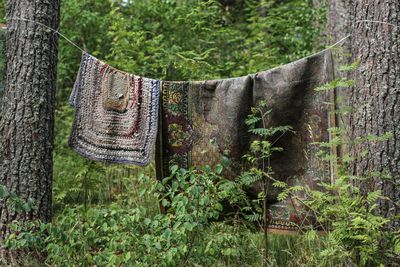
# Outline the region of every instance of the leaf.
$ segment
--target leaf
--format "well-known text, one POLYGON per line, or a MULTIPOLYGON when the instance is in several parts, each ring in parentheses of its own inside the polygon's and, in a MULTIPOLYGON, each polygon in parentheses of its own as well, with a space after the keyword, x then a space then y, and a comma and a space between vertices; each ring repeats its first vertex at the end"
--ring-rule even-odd
POLYGON ((174 165, 170 167, 171 176, 172 175, 174 175, 177 171, 179 167, 176 165, 174 165))
POLYGON ((293 131, 291 126, 278 126, 280 127, 268 128, 259 128, 251 129, 248 131, 254 134, 257 135, 264 137, 269 137, 274 135, 278 133, 294 132, 293 131))
POLYGON ((395 243, 394 249, 394 253, 398 256, 400 256, 400 237, 399 240, 398 239, 395 243))
POLYGON ((277 199, 278 201, 282 201, 288 198, 288 192, 286 191, 281 192, 279 195, 278 193, 277 199))
POLYGON ((349 87, 354 86, 355 82, 354 80, 350 80, 345 78, 338 78, 324 85, 318 87, 314 89, 314 90, 318 92, 321 91, 327 91, 332 90, 339 87, 349 87))
POLYGON ((273 184, 273 186, 279 188, 283 188, 287 187, 287 184, 285 182, 281 181, 275 181, 273 184))
POLYGON ((162 206, 165 207, 169 206, 170 202, 166 199, 164 199, 166 198, 162 199, 162 206))
POLYGON ((381 192, 380 190, 376 190, 378 191, 369 192, 367 196, 367 201, 369 204, 373 204, 376 203, 381 196, 381 192))
POLYGON ((6 190, 4 186, 0 185, 0 199, 4 198, 6 194, 6 190))
POLYGON ((221 174, 223 170, 223 166, 221 164, 217 164, 215 168, 215 172, 218 174, 221 174))
POLYGON ((252 116, 251 115, 245 120, 245 124, 248 125, 253 125, 260 121, 261 119, 260 117, 252 116))
POLYGON ((144 224, 147 226, 149 226, 151 222, 151 219, 147 218, 144 219, 144 224))
POLYGON ((348 72, 356 69, 360 64, 360 60, 359 59, 354 62, 348 65, 344 65, 339 67, 339 71, 341 71, 348 72))

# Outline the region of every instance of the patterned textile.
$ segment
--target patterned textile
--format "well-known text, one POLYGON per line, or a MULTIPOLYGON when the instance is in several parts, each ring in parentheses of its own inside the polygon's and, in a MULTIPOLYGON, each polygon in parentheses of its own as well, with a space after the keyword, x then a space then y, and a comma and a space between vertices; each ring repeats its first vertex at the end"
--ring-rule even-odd
MULTIPOLYGON (((276 145, 284 148, 283 152, 275 155, 271 160, 275 178, 284 181, 293 186, 298 185, 316 189, 319 182, 330 182, 331 167, 329 163, 318 159, 316 154, 321 149, 312 143, 317 142, 329 141, 328 127, 334 127, 333 105, 329 104, 333 96, 331 92, 315 92, 315 88, 333 79, 333 63, 330 51, 324 51, 314 56, 299 60, 278 68, 256 74, 254 80, 254 104, 266 98, 273 109, 269 117, 271 125, 292 125, 296 134, 286 135, 279 140, 276 145)), ((280 202, 273 201, 279 192, 275 190, 268 195, 271 200, 269 229, 296 231, 300 225, 314 225, 318 229, 313 214, 294 198, 289 198, 280 202)), ((301 200, 306 197, 299 191, 296 196, 301 200)))
POLYGON ((189 105, 189 95, 191 91, 191 82, 163 82, 162 87, 162 109, 163 113, 162 122, 163 140, 167 141, 163 145, 165 149, 163 160, 163 171, 167 173, 169 169, 170 165, 178 165, 184 168, 188 168, 190 163, 190 156, 189 152, 192 146, 193 129, 191 125, 191 121, 189 105))
POLYGON ((240 171, 240 163, 242 154, 247 144, 248 136, 244 120, 250 110, 252 81, 250 76, 238 78, 200 82, 163 82, 162 89, 162 136, 163 140, 162 157, 162 172, 164 177, 169 175, 169 169, 173 164, 183 168, 194 166, 208 165, 212 166, 220 162, 224 155, 229 157, 233 161, 232 168, 224 174, 231 176, 237 175, 240 171))
MULTIPOLYGON (((252 106, 256 106, 261 100, 266 100, 272 109, 267 126, 292 125, 296 134, 285 134, 275 145, 284 148, 284 152, 272 156, 271 163, 276 179, 287 182, 292 185, 298 184, 315 188, 318 181, 329 181, 330 165, 317 159, 316 152, 320 149, 312 145, 313 142, 329 140, 327 129, 332 125, 329 115, 328 94, 315 92, 314 88, 332 79, 332 64, 330 51, 325 51, 316 55, 270 70, 252 75, 231 79, 196 82, 163 82, 162 91, 162 143, 158 174, 159 178, 168 176, 170 166, 175 165, 185 168, 193 166, 208 165, 212 166, 219 162, 224 155, 232 161, 232 167, 224 172, 225 177, 236 177, 245 167, 242 160, 252 139, 245 124, 245 120, 250 112, 252 106)), ((297 230, 300 224, 314 224, 314 217, 297 201, 290 199, 277 203, 276 198, 280 191, 271 185, 268 197, 270 205, 270 229, 287 230, 297 230)), ((256 184, 249 190, 249 194, 256 196, 262 188, 260 184, 256 184)))
POLYGON ((157 132, 159 98, 161 82, 156 80, 140 77, 117 70, 84 52, 82 57, 80 69, 70 99, 71 105, 75 107, 75 117, 69 143, 72 148, 79 153, 91 159, 108 162, 147 165, 151 158, 157 132))

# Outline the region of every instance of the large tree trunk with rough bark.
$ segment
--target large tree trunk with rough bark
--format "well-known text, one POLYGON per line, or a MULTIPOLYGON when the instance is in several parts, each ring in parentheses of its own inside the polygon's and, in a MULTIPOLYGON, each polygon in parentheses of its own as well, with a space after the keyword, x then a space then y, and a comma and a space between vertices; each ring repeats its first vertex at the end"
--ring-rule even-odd
MULTIPOLYGON (((354 16, 352 30, 352 48, 353 60, 360 60, 360 65, 354 75, 356 85, 350 96, 351 103, 354 109, 350 117, 350 127, 351 139, 371 134, 380 136, 388 132, 393 134, 392 138, 383 142, 370 142, 351 146, 352 155, 358 158, 350 166, 353 174, 359 176, 367 176, 376 172, 384 172, 393 178, 388 180, 375 175, 373 183, 362 184, 362 191, 366 193, 373 190, 381 190, 384 196, 388 197, 392 200, 380 200, 378 212, 385 217, 391 218, 400 212, 400 96, 400 0, 353 0, 352 7, 354 16), (364 20, 380 21, 385 23, 368 22, 364 20), (367 151, 367 155, 361 156, 363 151, 367 151)), ((399 227, 399 220, 392 220, 391 227, 399 227)))
POLYGON ((0 243, 10 232, 9 223, 15 220, 23 222, 38 219, 48 223, 51 219, 52 191, 52 159, 54 127, 54 108, 56 77, 57 47, 58 36, 37 23, 27 21, 15 20, 15 18, 22 18, 39 22, 53 28, 57 29, 59 25, 60 0, 9 0, 6 7, 8 28, 6 50, 6 74, 3 107, 0 120, 0 181, 9 190, 25 201, 32 198, 37 208, 26 212, 17 212, 10 204, 10 198, 5 198, 0 203, 0 243))
MULTIPOLYGON (((328 44, 333 44, 350 34, 351 28, 351 0, 329 0, 328 5, 328 44)), ((349 119, 347 115, 344 111, 348 110, 349 104, 350 91, 349 88, 339 88, 334 89, 335 108, 337 111, 335 117, 335 123, 331 124, 343 129, 346 133, 348 131, 349 119)), ((337 47, 337 51, 333 53, 336 67, 335 70, 335 77, 349 78, 349 73, 338 72, 338 67, 350 64, 351 60, 350 53, 350 47, 351 37, 345 40, 337 47)), ((345 144, 349 142, 347 133, 342 136, 344 143, 334 152, 338 152, 338 156, 340 157, 348 153, 348 148, 345 144)))

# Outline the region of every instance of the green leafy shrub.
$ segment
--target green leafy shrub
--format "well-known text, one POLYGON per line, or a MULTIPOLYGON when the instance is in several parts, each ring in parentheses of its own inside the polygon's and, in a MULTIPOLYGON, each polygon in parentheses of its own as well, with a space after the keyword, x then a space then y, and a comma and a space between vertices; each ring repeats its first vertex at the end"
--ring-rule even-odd
MULTIPOLYGON (((61 38, 59 49, 56 135, 54 159, 54 221, 50 224, 35 222, 25 225, 15 224, 15 233, 6 241, 9 248, 32 248, 47 254, 46 264, 61 266, 175 266, 259 266, 262 262, 262 255, 265 238, 253 224, 262 220, 262 201, 265 195, 261 194, 257 200, 249 200, 244 189, 252 183, 263 179, 271 171, 267 168, 261 173, 257 167, 236 181, 221 180, 220 170, 205 170, 201 173, 174 169, 174 180, 155 181, 149 178, 154 176, 154 164, 145 169, 96 163, 84 159, 68 148, 67 141, 72 121, 72 109, 64 105, 71 89, 79 64, 80 52, 61 38), (230 203, 246 215, 237 214, 222 222, 215 221, 220 215, 222 201, 230 203), (160 214, 158 203, 162 193, 164 197, 161 202, 169 212, 160 214)), ((271 68, 309 54, 319 49, 318 38, 324 27, 325 6, 315 7, 312 0, 301 1, 253 0, 231 6, 223 5, 218 1, 197 1, 145 0, 125 1, 63 0, 61 31, 76 43, 96 56, 126 71, 154 78, 183 80, 206 79, 239 76, 271 68)), ((378 191, 363 195, 353 182, 354 178, 343 172, 333 185, 322 185, 326 191, 306 191, 310 198, 305 202, 317 215, 326 232, 323 237, 313 230, 305 229, 306 234, 293 237, 269 235, 270 266, 312 266, 373 265, 386 264, 399 255, 400 246, 399 233, 384 230, 387 220, 373 213, 375 201, 382 197, 378 191)), ((263 151, 272 152, 270 144, 264 141, 253 143, 248 159, 256 165, 269 157, 263 151)), ((14 207, 22 212, 34 208, 34 203, 23 203, 13 193, 0 189, 0 195, 14 199, 14 207)), ((319 90, 330 90, 338 86, 351 86, 351 80, 339 79, 319 90)), ((267 136, 274 133, 253 127, 253 133, 267 136)), ((340 144, 342 140, 336 139, 329 144, 320 144, 326 147, 340 144)), ((4 14, 4 4, 0 3, 0 13, 4 14)), ((290 188, 284 188, 285 194, 291 194, 290 188)), ((328 160, 330 155, 320 155, 328 160)))
MULTIPOLYGON (((240 228, 224 225, 224 223, 210 223, 217 219, 222 208, 221 201, 225 188, 218 185, 221 180, 219 166, 216 172, 207 167, 202 170, 185 170, 174 167, 172 171, 172 176, 160 182, 152 180, 147 176, 142 175, 138 176, 138 183, 146 183, 152 185, 146 190, 140 190, 140 197, 153 196, 154 203, 163 196, 161 203, 169 211, 165 213, 153 212, 145 206, 123 199, 106 206, 97 205, 86 208, 82 206, 65 209, 63 213, 59 214, 53 224, 44 224, 37 221, 24 225, 20 225, 16 222, 13 229, 14 233, 6 241, 6 247, 12 249, 32 249, 47 254, 46 262, 51 265, 62 266, 179 266, 199 264, 208 266, 223 262, 236 262, 240 259, 250 260, 248 253, 243 251, 242 245, 250 242, 245 231, 239 232, 240 228), (219 235, 216 239, 214 234, 219 235)), ((255 246, 253 250, 246 248, 254 255, 257 251, 255 246)))
MULTIPOLYGON (((348 168, 348 163, 354 160, 349 154, 345 153, 339 157, 331 152, 338 145, 351 145, 363 143, 375 143, 384 141, 392 138, 392 133, 387 133, 380 136, 369 135, 350 140, 346 138, 344 129, 336 128, 328 129, 333 137, 329 142, 319 142, 314 144, 322 147, 318 155, 322 160, 334 162, 338 164, 334 182, 326 183, 320 183, 318 190, 302 186, 290 187, 283 183, 279 184, 284 189, 278 198, 284 199, 288 196, 296 198, 315 214, 319 226, 323 231, 322 237, 313 229, 308 228, 300 229, 305 233, 303 239, 299 241, 298 246, 306 247, 310 242, 318 244, 317 249, 308 249, 304 259, 316 266, 388 266, 400 259, 399 231, 391 229, 388 225, 394 218, 386 218, 377 212, 378 202, 383 199, 388 199, 378 190, 366 192, 362 189, 362 184, 371 184, 375 182, 375 178, 386 179, 394 179, 383 172, 371 173, 365 177, 359 177, 351 175, 348 168), (303 200, 297 198, 295 193, 301 190, 307 198, 303 200)), ((346 88, 353 86, 354 81, 343 78, 339 78, 315 90, 323 92, 337 87, 346 88)), ((340 67, 341 71, 351 71, 357 68, 357 62, 347 66, 340 67)), ((343 107, 347 112, 351 112, 351 108, 343 107)))

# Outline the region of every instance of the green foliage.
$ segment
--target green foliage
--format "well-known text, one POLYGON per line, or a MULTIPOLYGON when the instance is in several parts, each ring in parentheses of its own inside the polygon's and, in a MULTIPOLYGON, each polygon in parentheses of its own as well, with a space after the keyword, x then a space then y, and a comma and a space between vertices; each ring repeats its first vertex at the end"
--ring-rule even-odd
MULTIPOLYGON (((333 262, 337 266, 387 266, 396 261, 400 255, 398 249, 398 232, 392 230, 388 225, 394 218, 386 218, 377 212, 378 203, 385 199, 380 190, 367 192, 362 188, 363 184, 374 184, 376 178, 385 179, 393 179, 382 172, 371 173, 364 177, 353 176, 349 172, 347 164, 357 159, 346 154, 339 157, 331 154, 332 149, 339 145, 350 145, 365 143, 377 143, 386 141, 393 137, 392 133, 386 133, 380 136, 368 135, 351 140, 345 138, 346 131, 340 128, 332 128, 327 130, 334 136, 329 142, 314 143, 322 149, 317 153, 321 160, 338 163, 338 170, 335 174, 335 179, 333 183, 320 183, 318 188, 313 189, 301 186, 290 187, 281 182, 274 184, 283 189, 278 198, 282 200, 289 196, 296 198, 315 214, 319 229, 323 231, 326 236, 320 237, 314 229, 302 229, 305 233, 303 240, 299 240, 298 246, 304 246, 307 242, 319 243, 319 249, 312 249, 308 251, 307 259, 312 266, 330 266, 333 262), (297 197, 299 191, 308 198, 302 200, 297 197)), ((347 88, 354 86, 354 81, 340 78, 316 89, 318 91, 327 91, 337 87, 347 88)), ((348 71, 356 69, 359 64, 356 62, 350 65, 339 68, 343 71, 348 71)))
MULTIPOLYGON (((255 45, 256 53, 248 55, 254 60, 261 59, 263 53, 270 57, 265 58, 277 65, 295 60, 310 54, 310 52, 320 48, 318 45, 318 40, 321 32, 324 28, 326 17, 326 3, 321 1, 321 6, 315 6, 312 0, 277 1, 265 0, 260 1, 249 1, 248 7, 251 11, 252 15, 249 19, 250 23, 248 27, 251 33, 249 40, 249 47, 255 45)), ((253 72, 259 71, 260 65, 256 63, 254 68, 250 69, 253 72)))
MULTIPOLYGON (((319 27, 312 27, 311 16, 316 22, 319 13, 324 11, 323 7, 318 9, 298 1, 290 1, 283 3, 276 1, 245 1, 245 5, 239 5, 234 8, 227 8, 216 1, 167 1, 163 0, 149 1, 144 0, 132 1, 69 0, 62 2, 61 17, 61 32, 92 54, 123 70, 153 78, 170 79, 206 79, 242 75, 265 69, 288 62, 289 58, 282 55, 274 46, 287 47, 286 56, 295 53, 308 54, 314 50, 315 39, 304 36, 318 36, 319 27), (302 25, 296 33, 291 30, 291 24, 302 25), (265 8, 275 16, 267 16, 261 11, 265 8), (286 19, 287 11, 293 9, 300 10, 293 13, 286 19), (274 45, 269 44, 270 38, 275 38, 274 45), (277 31, 273 30, 281 24, 285 24, 277 31), (291 38, 281 38, 282 34, 291 38), (291 45, 298 42, 303 45, 291 45)), ((94 203, 105 203, 113 200, 129 186, 127 180, 131 179, 140 172, 137 168, 112 166, 91 162, 79 156, 68 148, 67 142, 72 122, 73 110, 62 103, 66 101, 76 76, 80 58, 80 52, 60 37, 59 52, 57 103, 56 120, 56 135, 54 161, 54 200, 57 213, 65 204, 94 203)), ((144 170, 151 177, 154 173, 154 164, 144 170)))
POLYGON ((360 64, 360 60, 356 60, 356 61, 348 65, 341 66, 337 69, 339 69, 339 71, 346 72, 350 72, 357 69, 357 68, 360 64))
MULTIPOLYGON (((173 169, 173 176, 162 181, 158 182, 145 175, 139 175, 135 181, 137 188, 133 188, 121 198, 109 205, 92 205, 86 208, 82 205, 67 208, 54 219, 53 223, 46 224, 36 221, 25 224, 13 223, 12 233, 5 242, 6 248, 24 250, 29 249, 35 252, 45 252, 44 264, 55 266, 200 266, 244 266, 259 266, 261 261, 261 237, 256 228, 236 216, 224 221, 214 221, 220 214, 222 202, 229 200, 238 192, 238 188, 229 186, 234 182, 223 179, 218 175, 220 166, 212 170, 206 166, 201 172, 194 170, 173 169), (154 212, 146 199, 152 198, 154 206, 161 195, 165 198, 160 202, 169 212, 165 214, 154 212)), ((279 236, 268 236, 271 247, 271 266, 285 266, 290 261, 291 253, 298 253, 294 245, 298 238, 279 236)), ((41 263, 29 262, 29 266, 42 266, 41 263)))
POLYGON ((249 263, 258 252, 257 247, 247 248, 243 245, 250 244, 249 231, 239 225, 234 227, 220 223, 209 224, 213 220, 217 219, 222 208, 221 202, 225 193, 226 187, 219 186, 221 179, 217 173, 209 168, 205 168, 200 172, 196 170, 187 170, 172 168, 172 176, 160 182, 155 181, 144 175, 139 175, 136 182, 150 184, 149 190, 140 190, 139 198, 145 198, 150 194, 155 200, 163 196, 162 204, 169 211, 165 214, 148 212, 147 203, 134 203, 122 199, 107 206, 97 205, 86 209, 82 206, 66 209, 57 218, 53 224, 44 224, 36 221, 26 225, 14 224, 13 233, 7 240, 5 244, 7 248, 16 249, 34 249, 38 251, 47 253, 47 264, 61 266, 115 266, 119 265, 128 266, 192 266, 196 265, 211 266, 221 262, 239 262, 244 259, 249 263), (217 233, 219 238, 214 238, 217 233))
MULTIPOLYGON (((117 67, 136 74, 154 78, 167 79, 204 79, 238 76, 266 69, 285 63, 314 51, 317 38, 323 26, 324 7, 316 8, 312 6, 312 1, 289 1, 283 4, 276 1, 245 1, 245 4, 237 9, 227 9, 217 1, 166 1, 162 0, 150 1, 121 1, 71 0, 63 2, 61 27, 64 33, 80 46, 117 67)), ((61 39, 60 47, 59 86, 63 88, 58 98, 60 102, 67 97, 65 89, 72 85, 79 60, 79 51, 61 39)))
MULTIPOLYGON (((252 108, 252 113, 250 114, 245 122, 249 129, 249 132, 256 138, 250 143, 249 154, 244 154, 244 158, 251 164, 249 172, 245 172, 242 176, 242 183, 249 185, 259 180, 263 180, 263 183, 269 183, 270 180, 275 181, 272 176, 273 171, 269 163, 269 160, 273 153, 281 152, 282 148, 273 145, 285 134, 293 131, 291 126, 283 126, 267 127, 268 116, 271 112, 266 101, 261 101, 257 107, 252 108)), ((267 196, 267 191, 263 193, 267 196)))
MULTIPOLYGON (((121 1, 69 0, 62 2, 61 17, 61 32, 92 54, 123 70, 148 77, 174 80, 191 79, 206 79, 239 76, 273 67, 314 51, 318 32, 323 23, 316 27, 317 17, 324 12, 324 8, 317 9, 300 1, 245 1, 243 5, 228 8, 215 1, 173 1, 157 0, 121 1)), ((173 232, 177 248, 168 247, 169 255, 156 244, 169 244, 159 236, 169 229, 164 223, 177 219, 160 215, 154 189, 154 180, 139 178, 142 171, 147 176, 154 177, 154 165, 141 169, 134 167, 96 163, 79 156, 68 147, 68 138, 72 122, 73 110, 63 104, 67 99, 75 78, 81 54, 78 50, 60 37, 59 51, 58 80, 54 166, 53 199, 55 215, 50 234, 50 226, 39 232, 44 243, 37 248, 50 250, 48 263, 58 262, 68 265, 68 260, 82 266, 79 261, 100 266, 119 262, 123 265, 132 264, 145 253, 150 253, 143 262, 167 265, 170 256, 178 262, 182 260, 185 242, 194 236, 196 245, 192 245, 190 261, 209 266, 218 262, 222 265, 236 265, 245 262, 262 262, 255 256, 258 252, 253 244, 253 229, 241 224, 214 223, 208 226, 191 222, 185 223, 191 230, 184 229, 181 234, 173 232), (124 252, 116 258, 113 237, 118 240, 126 239, 124 252), (105 230, 100 227, 109 220, 121 221, 121 227, 110 227, 105 230), (140 238, 144 232, 151 233, 146 242, 140 238), (135 222, 129 221, 131 216, 138 218, 135 222), (90 224, 91 220, 96 221, 96 225, 90 224), (160 258, 157 252, 165 256, 160 258)), ((218 198, 230 202, 232 206, 251 206, 243 189, 247 183, 243 181, 240 186, 234 181, 220 180, 218 184, 218 198)), ((191 202, 183 206, 184 195, 175 196, 169 187, 177 183, 159 185, 172 194, 175 200, 171 202, 171 194, 161 202, 175 214, 177 209, 182 218, 186 216, 191 202)), ((188 181, 187 173, 179 176, 182 180, 178 187, 183 186, 187 191, 189 185, 182 185, 188 181)), ((218 167, 214 174, 219 175, 222 167, 218 167)), ((215 201, 215 195, 206 201, 215 201)), ((21 235, 14 240, 21 239, 26 239, 21 235)))
POLYGON ((3 200, 7 201, 7 206, 9 210, 10 208, 10 212, 23 213, 27 213, 36 208, 36 207, 33 200, 31 199, 27 199, 29 200, 25 201, 18 197, 16 193, 7 189, 7 187, 1 184, 0 185, 0 201, 4 201, 3 200))
MULTIPOLYGON (((245 189, 257 183, 274 186, 282 191, 278 199, 283 199, 303 189, 309 197, 304 203, 317 214, 318 221, 326 231, 326 236, 321 236, 314 230, 304 229, 305 235, 294 237, 269 236, 270 266, 336 266, 348 264, 369 265, 384 264, 400 252, 399 233, 391 233, 383 229, 388 220, 374 214, 375 203, 382 198, 379 190, 362 196, 360 188, 350 181, 370 179, 384 173, 358 178, 342 173, 333 185, 321 184, 322 190, 287 186, 284 182, 273 180, 273 170, 269 167, 268 160, 272 153, 279 153, 281 149, 273 146, 274 140, 291 131, 291 127, 283 126, 267 130, 264 123, 270 111, 265 103, 254 109, 246 122, 252 134, 261 138, 251 143, 251 149, 246 157, 251 167, 236 180, 221 179, 222 166, 201 171, 173 169, 173 176, 160 182, 148 177, 154 177, 154 164, 141 170, 135 167, 94 163, 79 156, 68 148, 68 138, 72 121, 73 110, 65 105, 79 66, 80 52, 61 38, 59 48, 58 80, 53 193, 55 216, 51 225, 34 222, 27 225, 14 224, 14 232, 7 241, 8 248, 32 248, 47 254, 46 264, 61 266, 259 266, 262 261, 263 237, 256 228, 263 220, 263 201, 267 195, 264 190, 255 201, 248 198, 245 189), (223 202, 238 210, 230 219, 220 217, 223 202), (158 199, 168 213, 160 213, 158 199)), ((61 31, 73 41, 94 55, 123 70, 148 77, 173 80, 201 80, 245 75, 274 67, 310 54, 319 49, 319 36, 324 27, 325 4, 316 8, 311 0, 260 0, 240 1, 233 6, 224 6, 218 1, 133 0, 129 1, 62 0, 61 31)), ((8 197, 20 213, 35 208, 32 202, 27 203, 0 187, 0 196, 8 197)), ((353 81, 340 78, 318 89, 324 91, 353 85, 353 81)), ((326 160, 336 160, 323 149, 344 143, 339 137, 329 142, 319 144, 323 147, 320 157, 326 160)), ((355 140, 354 143, 378 142, 390 136, 381 137, 369 136, 355 140)), ((344 72, 352 71, 358 66, 354 63, 339 69, 344 72)), ((341 129, 331 129, 335 137, 340 134, 341 129)), ((344 163, 355 159, 345 154, 344 163)), ((4 2, 0 6, 0 15, 4 15, 4 2)))
POLYGON ((332 90, 339 87, 349 87, 354 86, 355 82, 352 80, 351 80, 344 78, 338 78, 326 84, 319 87, 315 88, 315 91, 323 91, 332 90))
POLYGON ((269 249, 267 228, 269 221, 268 196, 271 182, 280 183, 273 176, 273 170, 270 164, 270 159, 273 154, 282 151, 282 148, 273 145, 286 133, 292 131, 292 126, 283 126, 267 127, 268 117, 271 112, 266 101, 261 101, 257 107, 252 108, 252 112, 245 121, 250 133, 254 135, 254 140, 250 143, 249 153, 244 155, 244 159, 250 164, 248 171, 244 171, 239 178, 239 182, 236 183, 236 187, 246 192, 246 187, 253 186, 257 184, 261 184, 260 191, 257 199, 248 199, 239 204, 241 208, 247 214, 243 217, 251 222, 259 224, 264 233, 264 248, 262 264, 264 266, 271 264, 273 258, 268 254, 269 249))
MULTIPOLYGON (((333 184, 321 184, 321 190, 313 190, 306 188, 301 188, 308 196, 307 200, 304 200, 305 205, 315 212, 317 220, 321 228, 326 232, 326 236, 322 237, 315 235, 310 236, 314 230, 310 230, 306 235, 313 241, 318 239, 322 242, 320 251, 312 251, 312 256, 313 260, 317 266, 325 266, 334 262, 338 265, 343 266, 349 263, 358 266, 376 266, 387 264, 396 258, 396 245, 395 240, 396 234, 389 230, 386 226, 390 219, 376 214, 377 201, 382 198, 381 192, 377 191, 370 192, 366 195, 362 194, 360 188, 351 183, 352 177, 343 175, 337 178, 333 184)), ((295 197, 292 188, 289 188, 285 191, 286 195, 290 194, 295 197)))
POLYGON ((1 1, 0 4, 0 23, 5 23, 5 1, 1 1))
MULTIPOLYGON (((112 40, 107 34, 112 20, 113 19, 110 14, 111 10, 111 1, 85 0, 70 0, 66 1, 61 1, 61 22, 60 24, 61 32, 80 47, 88 51, 96 57, 104 58, 109 54, 112 40)), ((81 52, 60 36, 58 50, 58 76, 57 85, 59 89, 57 92, 57 102, 58 106, 62 105, 67 99, 71 88, 75 80, 78 69, 81 56, 81 52)))

